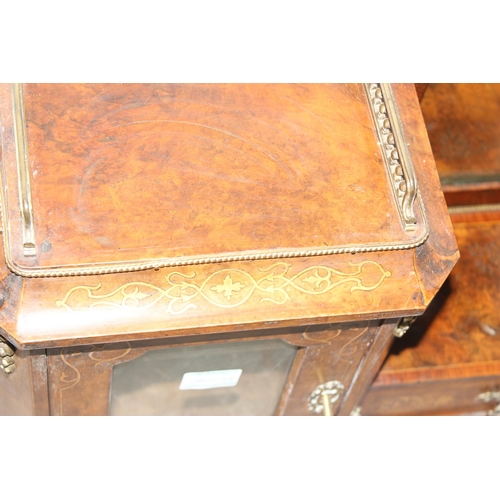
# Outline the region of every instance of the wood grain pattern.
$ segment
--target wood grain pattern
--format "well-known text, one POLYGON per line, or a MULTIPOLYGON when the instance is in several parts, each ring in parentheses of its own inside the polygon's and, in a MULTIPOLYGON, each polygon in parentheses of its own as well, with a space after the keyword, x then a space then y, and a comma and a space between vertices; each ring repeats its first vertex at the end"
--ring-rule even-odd
MULTIPOLYGON (((416 231, 404 231, 387 181, 386 165, 378 148, 367 99, 362 85, 107 85, 24 85, 24 95, 36 236, 40 249, 34 259, 19 252, 18 204, 13 193, 17 186, 15 161, 10 148, 6 147, 5 161, 7 189, 6 201, 10 222, 12 259, 19 269, 46 269, 118 264, 157 267, 190 259, 239 258, 278 252, 320 251, 331 248, 418 242, 426 232, 421 216, 416 231)), ((3 115, 9 115, 8 87, 0 88, 3 115)))
POLYGON ((500 386, 500 358, 498 301, 500 297, 498 244, 500 211, 494 204, 500 203, 499 146, 500 121, 498 117, 500 102, 500 84, 431 84, 422 101, 422 111, 426 122, 447 202, 452 208, 452 218, 462 258, 445 285, 426 312, 409 331, 406 337, 396 342, 391 353, 363 404, 365 414, 462 414, 490 410, 495 403, 481 403, 476 396, 481 392, 498 390, 500 386))
POLYGON ((373 338, 362 360, 359 364, 356 372, 353 377, 353 381, 348 389, 344 398, 340 405, 338 415, 345 416, 351 415, 354 410, 362 404, 365 397, 370 388, 371 383, 375 378, 388 354, 390 348, 394 340, 394 332, 400 320, 386 320, 380 327, 377 333, 373 338))
MULTIPOLYGON (((98 237, 88 248, 85 241, 99 233, 99 209, 90 204, 76 219, 60 210, 74 210, 81 193, 92 193, 119 217, 112 224, 122 224, 127 238, 137 239, 136 243, 122 241, 119 252, 130 250, 151 258, 150 252, 168 251, 174 220, 154 217, 144 225, 130 211, 138 199, 132 181, 122 179, 127 188, 118 198, 105 191, 123 185, 97 177, 81 192, 81 165, 100 152, 110 161, 108 171, 123 175, 149 167, 156 175, 170 164, 166 159, 155 159, 161 136, 169 137, 174 157, 188 151, 178 137, 185 137, 189 146, 193 135, 163 134, 162 116, 166 113, 197 113, 218 129, 225 120, 230 128, 239 127, 282 149, 282 159, 294 157, 293 141, 300 141, 302 154, 312 154, 317 165, 320 147, 333 156, 321 164, 321 190, 336 198, 329 215, 334 219, 324 219, 320 198, 308 196, 306 191, 286 191, 291 202, 314 208, 314 224, 308 228, 287 209, 280 212, 290 218, 285 226, 265 232, 268 237, 281 234, 291 238, 304 237, 317 224, 335 232, 335 242, 369 237, 371 231, 390 239, 399 238, 402 227, 393 204, 388 179, 384 178, 373 122, 360 127, 358 120, 371 120, 360 86, 196 86, 192 87, 158 86, 103 87, 85 86, 27 86, 28 138, 32 142, 33 184, 35 213, 48 215, 35 227, 84 246, 79 255, 96 257, 92 245, 104 248, 98 237), (154 124, 145 128, 146 137, 155 137, 144 159, 131 152, 125 172, 118 169, 120 148, 99 135, 102 127, 116 126, 122 130, 120 144, 143 144, 140 132, 127 136, 121 125, 137 119, 136 113, 145 113, 154 124), (302 123, 284 143, 277 140, 299 115, 302 123), (322 104, 335 96, 335 112, 322 104), (160 240, 149 244, 150 227, 160 240), (265 115, 278 129, 259 122, 265 115), (362 208, 374 202, 374 211, 362 208), (68 189, 60 189, 60 182, 67 183, 68 189), (327 124, 336 130, 328 135, 327 124), (73 95, 66 109, 62 104, 73 95)), ((171 271, 155 270, 100 276, 18 279, 23 295, 22 304, 6 317, 5 328, 11 341, 22 348, 65 346, 199 334, 201 324, 205 333, 240 331, 277 325, 290 326, 417 315, 424 310, 457 260, 456 246, 420 112, 418 100, 412 85, 393 85, 393 90, 404 128, 430 230, 429 239, 416 250, 349 255, 329 255, 266 260, 177 267, 177 282, 185 281, 184 299, 192 283, 200 285, 211 276, 219 277, 202 290, 217 304, 209 303, 201 293, 197 302, 189 298, 185 314, 172 314, 166 300, 153 303, 160 290, 169 290, 168 277, 171 271), (350 274, 368 260, 375 264, 363 267, 362 284, 370 287, 379 281, 378 265, 389 275, 373 290, 353 290, 354 282, 345 282, 326 293, 328 269, 350 274), (89 294, 112 294, 118 293, 110 302, 90 309, 89 294), (254 287, 248 277, 258 281, 268 273, 274 276, 264 283, 269 292, 249 293, 254 287), (230 306, 248 295, 240 307, 221 309, 221 305, 230 306), (76 287, 89 287, 70 297, 64 298, 76 287), (145 283, 147 288, 126 287, 131 283, 145 283), (290 266, 288 274, 279 277, 285 265, 290 266), (292 284, 285 281, 292 276, 300 277, 292 284)), ((243 188, 248 199, 226 187, 235 184, 232 157, 215 156, 225 174, 209 185, 246 205, 238 224, 262 209, 253 196, 253 187, 243 188)), ((148 188, 143 177, 137 186, 156 208, 147 214, 164 213, 167 196, 160 195, 155 182, 148 188)), ((216 218, 226 237, 224 241, 246 246, 248 230, 233 230, 216 218)), ((13 164, 9 117, 5 116, 2 140, 7 164, 13 164)), ((194 246, 216 241, 196 238, 196 221, 188 218, 177 229, 192 237, 194 246)), ((215 152, 214 144, 201 138, 196 150, 200 159, 215 152)), ((186 167, 182 175, 184 189, 206 170, 194 172, 186 167)), ((44 252, 49 261, 57 246, 54 239, 44 252)), ((243 170, 255 175, 252 159, 243 170)), ((116 237, 107 221, 108 237, 116 237)), ((2 87, 4 108, 9 98, 2 87)), ((64 256, 78 262, 77 253, 64 256)), ((37 242, 47 238, 39 232, 37 242)), ((167 174, 164 180, 175 182, 167 174)), ((203 217, 211 219, 210 210, 203 217)))
POLYGON ((398 349, 399 353, 388 360, 385 367, 393 370, 420 367, 443 366, 466 363, 479 363, 500 360, 500 318, 497 305, 500 299, 500 222, 480 222, 476 223, 455 223, 455 232, 461 252, 461 259, 451 274, 447 283, 431 305, 425 316, 418 319, 411 329, 411 333, 400 340, 398 349), (418 337, 418 350, 405 350, 404 345, 414 345, 418 337))
POLYGON ((0 372, 0 416, 23 416, 48 415, 48 396, 47 373, 45 352, 40 350, 34 350, 32 351, 16 351, 14 356, 16 367, 15 371, 7 376, 2 372, 0 372))
MULTIPOLYGON (((427 411, 458 412, 472 411, 476 406, 480 409, 486 407, 471 399, 471 391, 480 391, 483 383, 493 391, 500 384, 500 316, 498 312, 498 303, 500 299, 500 221, 477 221, 455 222, 455 231, 461 254, 461 259, 427 311, 417 320, 404 337, 396 342, 363 405, 364 414, 418 413, 426 411, 425 405, 429 404, 427 411), (446 392, 450 402, 439 403, 446 392), (471 379, 469 392, 467 381, 471 379)), ((476 218, 482 214, 477 211, 476 218)))
POLYGON ((500 84, 430 84, 421 103, 424 118, 440 175, 443 181, 443 188, 458 183, 492 180, 499 181, 500 167, 500 146, 498 140, 500 133, 500 84))
POLYGON ((47 349, 47 357, 30 358, 32 392, 37 414, 47 412, 44 376, 48 376, 49 412, 55 415, 107 415, 112 368, 149 351, 184 346, 279 338, 301 348, 275 412, 286 415, 306 415, 308 396, 321 383, 338 379, 346 389, 331 411, 346 415, 357 405, 390 342, 397 317, 422 314, 458 259, 458 251, 413 84, 392 87, 419 189, 416 231, 404 230, 391 187, 395 182, 387 171, 369 106, 362 85, 25 85, 28 148, 37 249, 36 258, 21 255, 20 203, 9 90, 0 85, 0 110, 2 122, 2 178, 8 199, 3 199, 7 232, 2 235, 20 267, 14 267, 9 252, 0 263, 2 274, 0 317, 8 339, 22 350, 47 349), (108 274, 106 266, 136 259, 154 263, 158 259, 175 259, 176 269, 157 266, 126 273, 123 266, 108 274), (6 268, 6 262, 13 271, 72 268, 74 276, 20 277, 6 268), (104 275, 81 275, 81 266, 96 265, 104 275), (373 244, 336 254, 331 248, 373 244), (211 260, 188 264, 189 257, 216 256, 211 260), (243 260, 227 263, 222 256, 238 254, 243 260), (279 254, 286 249, 299 250, 292 256, 279 254), (391 252, 385 244, 397 245, 391 252))
POLYGON ((417 177, 420 191, 424 197, 429 226, 433 228, 430 236, 426 243, 415 250, 414 257, 415 268, 419 279, 424 302, 428 304, 440 288, 459 257, 451 223, 449 219, 447 210, 439 181, 434 175, 437 173, 425 125, 421 118, 421 112, 420 105, 413 89, 403 86, 395 86, 394 90, 395 96, 398 101, 402 121, 405 125, 406 135, 417 171, 417 177))
POLYGON ((420 102, 424 98, 425 94, 426 91, 429 85, 428 83, 415 83, 415 89, 417 93, 420 102))
POLYGON ((490 391, 498 391, 500 387, 500 377, 497 375, 492 377, 467 377, 448 380, 433 380, 426 383, 406 384, 399 384, 392 387, 390 391, 386 387, 378 386, 371 389, 363 403, 362 414, 368 416, 384 415, 388 416, 421 415, 463 415, 492 410, 497 404, 493 402, 485 403, 477 397, 483 393, 490 391))
POLYGON ((339 330, 340 334, 332 337, 327 344, 307 348, 301 370, 296 379, 293 391, 288 400, 288 405, 283 415, 296 416, 310 414, 307 409, 309 396, 315 390, 318 385, 334 380, 339 382, 345 387, 345 392, 331 408, 332 415, 337 415, 345 397, 348 393, 358 368, 370 347, 379 330, 378 326, 368 324, 350 329, 343 328, 339 330))
MULTIPOLYGON (((277 290, 272 293, 255 293, 239 306, 230 308, 219 306, 231 304, 223 294, 213 290, 208 291, 219 304, 215 305, 201 297, 189 301, 177 300, 174 312, 182 311, 188 305, 196 305, 177 314, 168 311, 169 299, 150 303, 158 297, 147 287, 137 287, 137 292, 122 308, 120 300, 116 306, 105 303, 91 309, 86 292, 71 298, 72 311, 56 305, 73 286, 83 284, 100 290, 104 294, 111 293, 130 282, 131 273, 111 276, 104 281, 102 277, 29 279, 25 284, 23 307, 30 313, 23 316, 16 326, 22 329, 23 347, 92 344, 98 341, 109 342, 129 339, 133 340, 171 336, 197 335, 201 332, 211 333, 237 331, 276 326, 289 326, 350 321, 367 318, 399 316, 406 313, 419 314, 425 306, 420 295, 413 263, 404 253, 376 254, 383 269, 391 272, 391 276, 384 279, 378 287, 372 290, 356 290, 357 282, 347 281, 326 293, 305 293, 290 286, 285 287, 289 299, 278 289, 284 282, 276 276, 274 282, 267 281, 266 287, 274 286, 277 290), (265 298, 275 298, 276 301, 261 301, 265 298)), ((296 259, 292 268, 294 275, 314 265, 323 265, 352 273, 350 262, 356 264, 365 261, 364 254, 316 259, 296 259)), ((166 282, 163 271, 134 272, 134 282, 148 283, 164 290, 166 282)), ((363 284, 376 285, 382 276, 377 266, 367 266, 363 284)), ((255 263, 248 262, 233 266, 241 274, 247 272, 260 277, 264 276, 255 263)), ((204 278, 221 270, 220 265, 198 266, 198 272, 204 278)), ((311 283, 302 281, 302 285, 312 292, 324 290, 326 282, 311 283)), ((222 286, 228 273, 221 273, 211 287, 222 286)), ((235 302, 237 297, 245 298, 248 293, 243 287, 239 292, 234 292, 235 302)), ((192 269, 182 269, 182 274, 193 276, 192 269)), ((234 278, 233 283, 243 283, 243 279, 234 278)), ((134 286, 130 288, 132 295, 136 290, 134 286)), ((302 276, 307 279, 313 273, 302 276)))
POLYGON ((427 127, 448 206, 500 203, 500 152, 498 141, 500 130, 500 122, 498 113, 500 109, 500 84, 431 84, 422 101, 422 111, 427 127))
POLYGON ((469 182, 462 184, 450 184, 444 186, 444 190, 446 201, 449 207, 465 205, 475 205, 496 204, 500 203, 500 182, 494 181, 487 181, 483 182, 469 182))

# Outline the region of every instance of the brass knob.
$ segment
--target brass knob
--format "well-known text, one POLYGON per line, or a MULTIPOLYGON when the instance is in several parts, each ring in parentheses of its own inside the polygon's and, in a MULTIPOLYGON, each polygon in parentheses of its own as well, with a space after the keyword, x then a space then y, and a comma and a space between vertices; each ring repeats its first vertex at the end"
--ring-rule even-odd
POLYGON ((308 408, 310 412, 318 415, 322 414, 325 416, 332 416, 332 406, 340 397, 344 391, 344 387, 342 383, 336 380, 318 385, 309 397, 308 404, 308 408))

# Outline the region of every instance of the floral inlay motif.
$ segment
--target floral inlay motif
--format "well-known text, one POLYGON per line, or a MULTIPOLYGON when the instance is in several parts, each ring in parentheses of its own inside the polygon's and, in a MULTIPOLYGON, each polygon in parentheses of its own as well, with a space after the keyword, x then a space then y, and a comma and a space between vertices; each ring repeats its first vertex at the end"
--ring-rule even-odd
POLYGON ((233 283, 231 276, 228 273, 224 279, 223 284, 210 288, 218 293, 223 293, 229 303, 231 299, 235 290, 237 292, 246 286, 240 282, 233 283))
POLYGON ((197 309, 204 301, 220 308, 232 308, 240 306, 252 298, 264 303, 283 304, 297 299, 297 294, 317 295, 326 294, 343 285, 350 286, 347 290, 350 294, 356 291, 370 291, 379 287, 385 279, 389 278, 392 274, 375 261, 363 261, 357 264, 349 262, 350 269, 342 271, 327 266, 319 265, 308 267, 294 274, 290 273, 293 264, 279 262, 265 268, 258 268, 259 276, 254 276, 245 270, 234 268, 221 270, 204 277, 195 271, 189 275, 176 271, 164 276, 167 286, 161 287, 145 282, 128 282, 107 293, 98 293, 102 287, 101 282, 94 286, 82 285, 71 288, 62 300, 56 300, 56 305, 71 311, 82 308, 111 307, 125 309, 148 309, 163 300, 165 304, 165 312, 171 314, 181 314, 190 309, 197 309))

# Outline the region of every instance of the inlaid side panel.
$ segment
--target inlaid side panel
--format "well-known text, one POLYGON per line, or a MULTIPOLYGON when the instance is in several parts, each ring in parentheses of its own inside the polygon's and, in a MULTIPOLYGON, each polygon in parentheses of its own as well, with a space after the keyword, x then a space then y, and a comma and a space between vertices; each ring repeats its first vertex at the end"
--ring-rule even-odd
POLYGON ((65 348, 49 350, 48 363, 50 402, 50 415, 107 415, 111 369, 115 363, 131 354, 132 350, 129 343, 125 343, 94 346, 87 346, 76 348, 65 348))
POLYGON ((387 356, 394 339, 394 333, 399 321, 398 319, 384 320, 384 322, 373 337, 357 370, 353 378, 351 385, 344 398, 337 414, 345 416, 357 411, 360 407, 365 396, 369 389, 371 384, 387 356))
MULTIPOLYGON (((354 324, 351 328, 340 328, 336 330, 331 330, 327 335, 323 335, 321 344, 307 348, 301 368, 283 413, 285 415, 311 415, 316 414, 311 405, 310 395, 319 387, 330 382, 335 382, 334 386, 339 389, 339 398, 332 402, 330 410, 333 416, 338 413, 345 397, 350 393, 352 384, 359 366, 369 350, 379 330, 379 326, 374 323, 354 324)), ((348 404, 353 405, 355 399, 348 404)), ((318 414, 325 414, 321 410, 318 414)))

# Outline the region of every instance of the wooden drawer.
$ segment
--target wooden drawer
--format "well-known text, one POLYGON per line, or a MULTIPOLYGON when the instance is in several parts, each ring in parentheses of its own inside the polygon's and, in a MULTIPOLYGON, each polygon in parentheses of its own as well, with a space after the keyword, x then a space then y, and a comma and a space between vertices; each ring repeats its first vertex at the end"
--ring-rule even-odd
POLYGON ((500 392, 500 375, 490 377, 473 377, 449 380, 431 381, 409 384, 399 384, 392 387, 382 386, 376 386, 372 388, 363 403, 362 410, 363 415, 454 415, 480 413, 486 414, 497 406, 499 402, 491 401, 484 401, 489 399, 487 393, 500 392))

